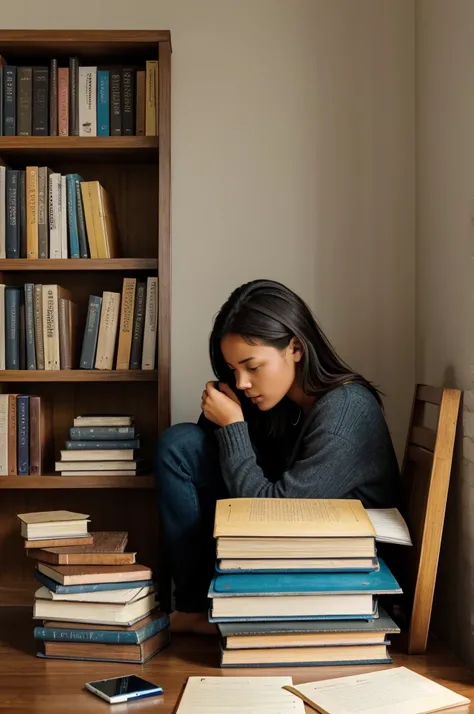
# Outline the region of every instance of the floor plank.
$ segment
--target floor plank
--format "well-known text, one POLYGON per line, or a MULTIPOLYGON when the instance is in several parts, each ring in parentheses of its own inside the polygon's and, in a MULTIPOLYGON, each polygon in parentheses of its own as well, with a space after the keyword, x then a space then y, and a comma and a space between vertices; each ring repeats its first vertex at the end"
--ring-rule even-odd
MULTIPOLYGON (((130 665, 43 660, 34 656, 38 646, 32 636, 33 622, 29 608, 2 607, 0 611, 0 710, 24 714, 84 714, 110 711, 114 714, 172 714, 187 677, 191 675, 235 676, 254 676, 291 674, 296 683, 373 670, 378 667, 335 667, 252 669, 220 669, 218 665, 218 643, 214 638, 175 636, 169 647, 144 665, 130 665), (114 705, 113 709, 83 688, 85 682, 100 678, 124 675, 134 673, 164 687, 164 695, 128 705, 114 705)), ((435 643, 427 655, 410 657, 396 650, 401 649, 403 643, 394 641, 392 652, 395 665, 405 665, 474 700, 474 686, 474 681, 468 670, 461 666, 451 653, 435 643)), ((474 701, 467 711, 474 713, 474 701)))

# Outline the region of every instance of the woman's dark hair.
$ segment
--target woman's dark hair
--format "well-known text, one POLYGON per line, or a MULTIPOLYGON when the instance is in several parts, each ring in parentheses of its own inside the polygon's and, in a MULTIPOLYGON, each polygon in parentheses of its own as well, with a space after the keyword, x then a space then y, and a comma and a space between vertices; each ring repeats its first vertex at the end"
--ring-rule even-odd
MULTIPOLYGON (((234 290, 215 318, 209 344, 211 365, 218 380, 230 384, 235 390, 235 381, 232 372, 224 360, 221 349, 221 341, 226 334, 238 334, 250 344, 262 344, 272 346, 280 350, 285 349, 294 337, 302 348, 302 358, 298 365, 300 384, 306 394, 319 396, 343 384, 352 383, 361 384, 371 391, 381 405, 380 393, 372 384, 349 368, 338 355, 317 323, 310 309, 300 297, 284 285, 275 281, 259 279, 249 282, 234 290)), ((269 413, 270 422, 275 422, 269 413)), ((250 411, 256 414, 259 409, 250 411)))

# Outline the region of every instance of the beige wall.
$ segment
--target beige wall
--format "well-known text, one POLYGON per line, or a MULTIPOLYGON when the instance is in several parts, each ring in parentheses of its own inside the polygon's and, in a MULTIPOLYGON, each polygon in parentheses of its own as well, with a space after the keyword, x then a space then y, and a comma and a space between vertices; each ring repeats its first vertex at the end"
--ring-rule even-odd
POLYGON ((474 214, 474 45, 472 39, 474 20, 474 3, 470 0, 418 0, 417 9, 417 368, 417 377, 431 383, 455 386, 465 390, 456 463, 453 471, 436 597, 435 620, 437 628, 472 665, 474 661, 474 642, 472 624, 474 613, 474 445, 474 304, 473 300, 474 214))
POLYGON ((207 353, 207 339, 213 316, 235 285, 258 276, 285 281, 308 301, 343 357, 385 391, 388 419, 399 450, 405 437, 414 375, 414 213, 413 197, 414 109, 414 27, 413 0, 113 0, 77 2, 24 0, 2 10, 3 28, 170 28, 173 47, 173 268, 172 409, 174 421, 196 418, 203 384, 210 376, 207 353))

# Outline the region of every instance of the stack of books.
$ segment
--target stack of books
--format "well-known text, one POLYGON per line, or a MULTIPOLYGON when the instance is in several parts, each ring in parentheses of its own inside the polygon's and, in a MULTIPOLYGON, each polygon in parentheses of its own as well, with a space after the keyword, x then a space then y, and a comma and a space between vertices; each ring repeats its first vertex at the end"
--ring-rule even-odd
POLYGON ((133 476, 137 474, 137 461, 134 454, 140 445, 140 440, 136 437, 133 417, 129 415, 91 415, 74 417, 73 426, 70 430, 70 438, 65 444, 65 448, 60 453, 60 461, 56 462, 55 469, 63 476, 95 476, 99 475, 120 476, 133 476))
POLYGON ((387 634, 400 632, 397 625, 378 604, 378 595, 401 594, 401 589, 384 561, 377 557, 374 525, 359 500, 263 499, 229 499, 217 501, 214 532, 217 543, 216 573, 208 590, 212 603, 208 620, 217 624, 221 635, 221 666, 235 666, 357 664, 377 664, 390 662, 387 634))
POLYGON ((125 532, 88 532, 89 515, 67 511, 50 511, 18 514, 27 555, 36 560, 35 578, 41 585, 35 594, 33 619, 42 620, 42 625, 34 628, 34 637, 43 642, 43 650, 37 653, 39 657, 79 660, 89 660, 144 663, 169 643, 169 618, 159 611, 150 568, 136 563, 136 552, 125 552, 129 534, 125 532))

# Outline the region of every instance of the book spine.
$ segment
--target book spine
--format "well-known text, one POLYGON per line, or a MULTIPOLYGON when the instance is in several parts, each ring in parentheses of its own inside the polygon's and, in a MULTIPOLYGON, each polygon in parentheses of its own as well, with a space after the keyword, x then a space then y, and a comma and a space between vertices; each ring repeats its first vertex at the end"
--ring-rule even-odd
POLYGON ((43 335, 43 299, 42 295, 43 291, 43 286, 40 284, 36 284, 34 288, 34 322, 35 326, 34 330, 35 338, 35 348, 37 369, 45 370, 44 338, 43 335))
POLYGON ((12 259, 20 257, 20 252, 19 199, 19 171, 10 169, 6 171, 6 210, 7 214, 6 231, 6 258, 12 259))
POLYGON ((6 259, 6 239, 7 205, 6 182, 6 167, 0 165, 0 259, 6 259))
POLYGON ((67 208, 68 224, 69 244, 70 258, 80 258, 79 237, 77 218, 77 209, 76 192, 74 176, 75 175, 69 174, 66 176, 67 196, 67 208))
POLYGON ((10 394, 8 400, 8 474, 15 477, 18 473, 18 465, 17 456, 18 448, 17 425, 17 395, 14 394, 10 394))
POLYGON ((7 476, 9 473, 8 462, 9 464, 9 452, 8 429, 8 406, 9 398, 7 394, 0 394, 0 476, 7 476))
POLYGON ((154 60, 150 60, 146 62, 146 94, 145 117, 145 132, 147 136, 155 136, 158 134, 157 127, 157 95, 158 61, 154 60))
POLYGON ((136 278, 123 278, 120 326, 116 365, 116 370, 128 370, 130 365, 130 359, 133 323, 136 283, 136 278))
POLYGON ((19 322, 19 335, 20 357, 20 370, 26 370, 26 337, 25 314, 24 291, 20 289, 20 299, 19 322))
POLYGON ((108 630, 80 629, 48 628, 38 626, 34 628, 34 638, 46 641, 91 642, 96 642, 106 644, 139 644, 149 638, 162 631, 168 625, 169 617, 165 615, 137 630, 133 631, 108 630))
POLYGON ((97 67, 79 67, 78 91, 79 131, 79 136, 97 136, 97 67))
POLYGON ((49 222, 48 207, 48 203, 49 171, 47 167, 39 167, 38 172, 38 254, 40 259, 47 259, 49 256, 49 235, 48 226, 49 222))
POLYGON ((58 63, 57 59, 52 59, 50 63, 50 95, 49 99, 50 103, 49 108, 49 134, 52 136, 57 136, 59 131, 58 126, 58 63))
POLYGON ((16 136, 16 67, 8 65, 4 67, 4 116, 4 136, 16 136))
POLYGON ((33 67, 33 136, 47 136, 49 124, 49 67, 33 67))
POLYGON ((121 73, 119 69, 111 70, 110 79, 110 134, 113 136, 118 136, 122 134, 121 98, 121 73))
POLYGON ((153 370, 155 365, 156 345, 157 321, 158 297, 158 277, 147 277, 147 288, 144 331, 142 358, 142 364, 141 366, 143 370, 153 370))
POLYGON ((20 258, 27 258, 27 224, 26 207, 27 203, 26 196, 26 170, 20 170, 19 175, 19 215, 20 247, 20 258))
POLYGON ((69 256, 68 224, 67 207, 68 207, 67 200, 67 187, 66 176, 61 176, 60 204, 59 205, 60 224, 61 244, 61 257, 66 260, 69 256))
POLYGON ((56 285, 43 285, 43 330, 44 352, 45 370, 60 370, 59 327, 59 307, 56 295, 56 285))
POLYGON ((34 303, 34 283, 28 283, 24 285, 25 293, 25 321, 26 343, 26 369, 31 370, 36 370, 37 367, 36 362, 35 337, 35 326, 34 303))
POLYGON ((61 185, 61 174, 57 173, 51 173, 49 177, 49 238, 50 259, 59 259, 62 257, 61 248, 60 215, 59 216, 61 185))
POLYGON ((5 320, 6 332, 5 343, 6 365, 7 370, 20 370, 20 288, 16 288, 8 286, 5 291, 5 320))
POLYGON ((32 136, 33 94, 33 72, 31 67, 17 67, 17 134, 20 136, 32 136))
POLYGON ((87 235, 83 204, 81 188, 82 177, 73 174, 76 199, 77 223, 80 258, 89 258, 90 256, 87 235))
POLYGON ((145 124, 146 102, 146 72, 143 70, 138 70, 136 76, 136 136, 145 136, 145 124))
MULTIPOLYGON (((0 323, 0 372, 6 369, 5 342, 6 335, 6 331, 5 318, 0 323)), ((5 316, 5 291, 6 287, 4 284, 0 284, 0 315, 5 316)))
POLYGON ((38 259, 39 248, 38 241, 38 167, 29 166, 26 170, 26 186, 27 200, 26 205, 27 227, 27 257, 30 259, 38 259))
POLYGON ((71 339, 69 313, 70 301, 60 297, 59 304, 59 330, 60 352, 60 369, 72 369, 71 339))
POLYGON ((122 118, 122 133, 125 135, 135 135, 135 70, 128 68, 122 68, 122 81, 121 90, 122 94, 121 98, 122 118))
POLYGON ((104 291, 102 297, 102 304, 95 361, 95 369, 109 370, 113 369, 113 365, 120 308, 120 294, 108 291, 104 291))
POLYGON ((22 395, 17 397, 17 408, 18 420, 17 424, 18 444, 18 475, 20 476, 29 475, 29 397, 22 395))
POLYGON ((140 369, 143 343, 144 322, 145 314, 146 290, 146 284, 142 281, 138 283, 137 287, 133 325, 133 330, 130 363, 130 369, 140 369))
POLYGON ((95 449, 102 450, 138 449, 140 447, 140 443, 139 439, 129 439, 131 440, 109 441, 65 441, 65 450, 93 450, 95 449))
POLYGON ((69 134, 72 136, 79 136, 79 123, 78 88, 79 60, 75 56, 69 59, 69 134))
POLYGON ((135 427, 70 427, 70 439, 74 441, 79 440, 90 441, 109 441, 133 439, 135 438, 135 427))
POLYGON ((58 130, 59 136, 69 136, 69 68, 58 68, 58 106, 57 110, 58 114, 58 130))
POLYGON ((4 136, 4 65, 0 60, 0 136, 4 136))
POLYGON ((89 303, 86 323, 80 359, 80 368, 85 369, 93 369, 94 367, 98 336, 98 332, 102 298, 98 296, 91 295, 89 299, 89 303))
POLYGON ((110 135, 110 107, 109 70, 98 70, 97 87, 97 132, 98 136, 106 136, 110 135))
POLYGON ((30 451, 29 464, 29 474, 33 476, 39 476, 42 472, 41 423, 41 399, 37 396, 29 396, 29 447, 30 451))

